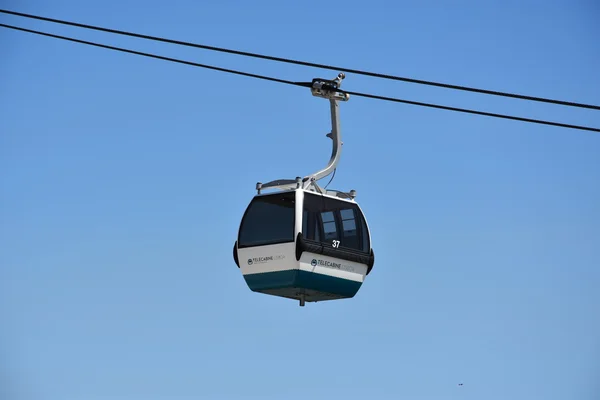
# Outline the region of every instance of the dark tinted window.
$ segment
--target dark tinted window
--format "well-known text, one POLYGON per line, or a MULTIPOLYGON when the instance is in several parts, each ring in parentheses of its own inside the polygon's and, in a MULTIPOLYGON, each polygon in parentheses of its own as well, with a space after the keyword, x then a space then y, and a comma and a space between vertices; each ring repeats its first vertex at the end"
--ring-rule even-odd
POLYGON ((238 241, 238 247, 256 246, 294 241, 295 207, 295 192, 289 192, 287 193, 279 193, 262 196, 254 198, 248 208, 244 216, 241 226, 238 241))
MULTIPOLYGON (((362 247, 364 251, 370 253, 370 239, 368 235, 364 234, 362 236, 362 247)), ((368 230, 366 223, 367 222, 363 219, 365 218, 360 218, 361 222, 361 226, 362 232, 367 232, 368 230)))
POLYGON ((308 239, 313 240, 320 241, 321 236, 320 234, 321 230, 319 224, 316 212, 310 212, 305 209, 303 212, 303 225, 302 232, 304 237, 308 239))
POLYGON ((304 209, 303 234, 306 239, 319 241, 328 246, 356 250, 367 253, 370 251, 370 246, 367 228, 360 210, 356 204, 341 200, 338 200, 310 193, 305 193, 304 198, 304 209), (320 231, 321 238, 315 233, 320 231), (334 245, 334 240, 339 241, 334 245))
POLYGON ((355 210, 351 208, 340 209, 340 216, 342 224, 342 240, 343 246, 356 249, 362 249, 362 247, 359 238, 359 233, 356 222, 355 210))
POLYGON ((323 227, 324 239, 327 240, 331 240, 339 238, 335 218, 334 212, 330 211, 320 212, 323 227))

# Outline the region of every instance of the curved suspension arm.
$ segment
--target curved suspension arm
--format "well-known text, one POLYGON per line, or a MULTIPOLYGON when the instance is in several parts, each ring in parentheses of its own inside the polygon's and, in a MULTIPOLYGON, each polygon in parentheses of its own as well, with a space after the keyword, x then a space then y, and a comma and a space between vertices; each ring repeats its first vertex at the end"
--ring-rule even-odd
POLYGON ((331 131, 327 136, 332 139, 332 153, 327 166, 319 171, 309 176, 312 181, 315 182, 327 176, 333 172, 337 165, 341 157, 342 146, 339 117, 339 107, 337 99, 330 99, 331 123, 332 126, 331 131))
POLYGON ((273 188, 288 189, 313 186, 319 191, 323 193, 323 189, 318 186, 317 181, 331 174, 336 168, 341 156, 342 145, 340 129, 338 101, 348 101, 350 95, 340 90, 341 82, 346 76, 341 72, 334 80, 327 80, 319 78, 314 79, 310 85, 311 91, 314 96, 325 98, 330 101, 331 124, 332 125, 331 132, 326 136, 332 138, 332 153, 329 161, 326 167, 311 175, 306 176, 304 179, 298 177, 294 180, 284 179, 275 180, 264 184, 260 182, 257 183, 256 189, 260 195, 262 189, 273 188))

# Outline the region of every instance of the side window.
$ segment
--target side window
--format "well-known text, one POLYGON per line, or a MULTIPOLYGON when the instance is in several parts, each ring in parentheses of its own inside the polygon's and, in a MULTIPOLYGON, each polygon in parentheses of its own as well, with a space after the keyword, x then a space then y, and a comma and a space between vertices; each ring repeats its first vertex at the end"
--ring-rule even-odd
POLYGON ((317 213, 308 211, 305 209, 303 212, 303 219, 302 232, 305 239, 320 241, 320 232, 319 221, 317 217, 317 213))
POLYGON ((362 251, 366 253, 370 253, 370 240, 368 235, 368 231, 365 220, 364 221, 364 216, 361 216, 360 221, 361 221, 362 237, 362 251))
POLYGON ((356 224, 354 210, 352 209, 342 209, 340 211, 344 233, 344 236, 351 235, 356 236, 357 232, 356 231, 356 224))
POLYGON ((248 207, 242 221, 238 237, 238 245, 240 248, 245 247, 266 245, 279 243, 294 242, 295 206, 295 195, 292 191, 291 193, 275 194, 255 197, 248 207))
POLYGON ((307 209, 303 210, 302 228, 302 232, 304 237, 309 237, 309 230, 308 226, 309 224, 308 217, 309 219, 309 214, 307 210, 305 210, 307 209))
POLYGON ((321 229, 318 216, 318 213, 314 212, 313 212, 309 214, 311 215, 311 217, 310 222, 311 220, 310 230, 311 228, 311 236, 310 238, 317 241, 321 241, 321 229))
POLYGON ((342 247, 350 248, 358 250, 362 250, 360 244, 358 234, 354 209, 349 208, 347 209, 340 209, 340 215, 342 224, 343 234, 341 242, 342 247))
POLYGON ((339 237, 337 230, 334 212, 332 211, 321 212, 321 218, 323 222, 323 226, 324 238, 326 240, 338 239, 339 237))

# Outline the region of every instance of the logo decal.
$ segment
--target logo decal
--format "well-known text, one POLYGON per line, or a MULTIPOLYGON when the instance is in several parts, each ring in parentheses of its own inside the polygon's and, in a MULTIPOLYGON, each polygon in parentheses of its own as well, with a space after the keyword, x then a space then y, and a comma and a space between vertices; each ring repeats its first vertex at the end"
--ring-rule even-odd
POLYGON ((354 272, 354 268, 353 266, 340 263, 334 262, 318 259, 312 259, 311 264, 313 267, 318 265, 319 266, 325 267, 342 270, 352 272, 354 272))
POLYGON ((263 264, 272 261, 282 260, 285 259, 285 255, 274 255, 276 256, 257 257, 249 258, 248 261, 248 265, 259 264, 263 264))

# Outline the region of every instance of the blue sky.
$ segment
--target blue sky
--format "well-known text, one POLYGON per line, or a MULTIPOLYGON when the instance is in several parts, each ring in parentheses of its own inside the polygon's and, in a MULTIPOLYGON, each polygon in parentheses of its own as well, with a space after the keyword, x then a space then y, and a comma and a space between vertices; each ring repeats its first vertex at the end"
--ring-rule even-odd
MULTIPOLYGON (((488 118, 353 97, 340 107, 344 152, 331 188, 354 190, 370 224, 376 257, 374 270, 354 299, 298 306, 297 302, 249 292, 230 254, 242 213, 254 194, 255 182, 305 175, 323 167, 330 153, 328 104, 303 89, 129 55, 3 29, 0 36, 3 57, 0 66, 0 323, 0 386, 11 399, 369 399, 596 399, 600 392, 600 135, 592 133, 488 118)), ((213 1, 5 1, 3 8, 219 46, 436 81, 600 104, 599 6, 592 1, 337 2, 213 1)), ((599 127, 600 113, 348 75, 342 86, 349 90, 599 127)), ((142 41, 0 15, 1 22, 302 82, 317 77, 333 78, 337 73, 142 41)))

